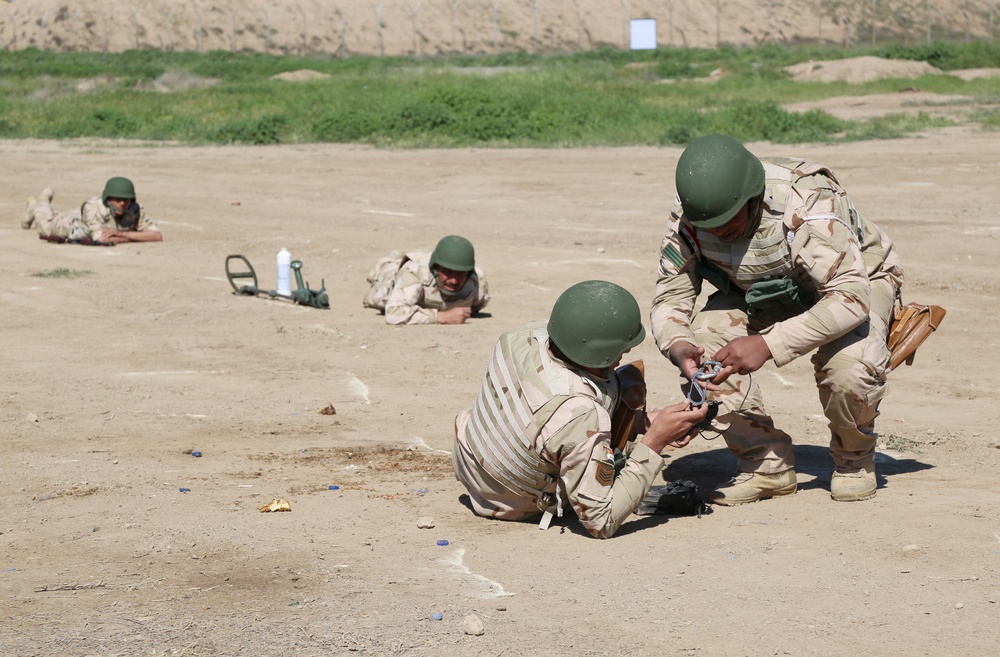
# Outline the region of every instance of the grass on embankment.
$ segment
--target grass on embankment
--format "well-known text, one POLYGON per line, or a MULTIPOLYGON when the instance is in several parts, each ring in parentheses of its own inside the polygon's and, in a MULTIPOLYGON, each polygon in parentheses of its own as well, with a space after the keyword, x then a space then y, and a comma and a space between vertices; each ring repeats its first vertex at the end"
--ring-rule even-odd
MULTIPOLYGON (((922 60, 943 69, 1000 67, 1000 47, 980 42, 968 44, 933 44, 907 49, 896 47, 863 52, 774 45, 749 48, 593 52, 564 55, 507 54, 498 56, 422 58, 356 57, 342 60, 212 52, 206 54, 135 51, 119 54, 24 51, 0 53, 0 138, 64 138, 93 137, 175 141, 192 144, 346 142, 405 147, 500 146, 594 146, 683 144, 704 133, 723 132, 742 140, 791 143, 890 138, 948 122, 925 114, 897 115, 861 122, 843 121, 821 111, 790 113, 779 105, 840 95, 884 93, 915 87, 931 92, 968 95, 985 104, 1000 99, 1000 78, 966 82, 948 75, 925 76, 917 80, 886 80, 856 85, 793 82, 782 68, 797 62, 863 54, 922 60), (330 77, 297 82, 270 79, 276 74, 303 69, 321 72, 330 77), (709 82, 712 70, 725 69, 726 75, 709 82)), ((986 129, 998 129, 997 110, 982 110, 972 116, 986 129)))

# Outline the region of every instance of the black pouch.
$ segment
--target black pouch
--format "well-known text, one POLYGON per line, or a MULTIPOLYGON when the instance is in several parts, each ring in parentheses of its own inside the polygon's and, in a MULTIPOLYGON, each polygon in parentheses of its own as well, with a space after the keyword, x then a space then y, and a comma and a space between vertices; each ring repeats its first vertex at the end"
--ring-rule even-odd
POLYGON ((780 322, 800 314, 808 310, 812 304, 808 303, 802 290, 794 280, 786 278, 776 278, 753 283, 746 291, 745 300, 748 306, 748 313, 750 317, 758 322, 769 324, 780 322))

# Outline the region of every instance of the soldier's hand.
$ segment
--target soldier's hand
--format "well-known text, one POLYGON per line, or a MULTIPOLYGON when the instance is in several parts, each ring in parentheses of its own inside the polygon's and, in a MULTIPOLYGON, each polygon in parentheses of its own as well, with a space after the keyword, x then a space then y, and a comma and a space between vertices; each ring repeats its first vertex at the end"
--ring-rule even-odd
POLYGON ((471 308, 467 307, 458 307, 447 310, 439 310, 437 313, 437 322, 441 324, 463 324, 471 315, 471 308))
POLYGON ((684 341, 676 343, 669 348, 667 355, 670 361, 680 370, 682 375, 690 381, 694 374, 700 370, 704 349, 684 341))
POLYGON ((657 453, 661 452, 668 446, 679 448, 685 446, 697 435, 699 430, 697 424, 706 418, 708 410, 708 404, 703 404, 699 407, 689 408, 687 402, 683 401, 651 413, 651 423, 641 442, 657 453))
POLYGON ((721 363, 722 369, 718 375, 713 379, 713 383, 720 384, 734 374, 745 375, 758 371, 772 356, 772 355, 763 337, 759 335, 752 336, 740 337, 731 341, 716 354, 713 359, 721 363))

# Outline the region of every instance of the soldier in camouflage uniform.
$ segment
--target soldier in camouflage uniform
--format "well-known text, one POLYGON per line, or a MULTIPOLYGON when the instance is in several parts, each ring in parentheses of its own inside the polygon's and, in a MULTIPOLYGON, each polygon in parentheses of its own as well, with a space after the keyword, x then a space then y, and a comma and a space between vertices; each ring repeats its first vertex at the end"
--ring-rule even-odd
POLYGON ((642 441, 626 443, 625 457, 617 460, 611 448, 612 416, 621 400, 621 383, 615 369, 623 355, 646 337, 638 305, 630 293, 615 284, 602 281, 585 281, 567 289, 554 304, 548 323, 535 322, 503 334, 495 347, 479 393, 471 409, 456 417, 453 461, 456 477, 468 490, 474 511, 480 516, 517 521, 542 516, 542 528, 569 503, 590 535, 601 538, 612 537, 627 517, 637 509, 664 465, 660 454, 668 445, 683 447, 696 433, 695 425, 706 417, 707 405, 690 411, 685 402, 646 415, 641 424, 642 441))
POLYGON ((34 225, 40 237, 51 241, 108 244, 131 242, 162 241, 162 234, 153 222, 145 213, 137 201, 133 183, 128 178, 114 177, 107 181, 101 197, 94 197, 83 203, 79 209, 66 213, 57 212, 52 207, 53 191, 47 187, 37 199, 30 197, 21 220, 21 227, 28 230, 34 225))
POLYGON ((394 252, 378 261, 367 279, 371 286, 363 301, 363 306, 384 311, 386 322, 393 325, 406 324, 462 324, 474 313, 479 312, 489 301, 488 284, 483 271, 475 265, 474 246, 464 237, 451 235, 440 239, 433 252, 416 251, 403 254, 394 252))
POLYGON ((735 140, 714 134, 692 142, 679 159, 676 174, 677 198, 662 243, 658 279, 651 314, 652 331, 660 351, 678 367, 687 386, 707 353, 723 367, 707 386, 721 406, 712 427, 722 433, 739 463, 737 476, 711 493, 711 501, 728 506, 796 492, 792 438, 773 424, 752 374, 772 359, 778 368, 811 351, 819 397, 831 431, 830 452, 835 468, 830 482, 833 500, 856 502, 876 495, 874 423, 885 391, 890 355, 885 341, 904 276, 892 243, 881 229, 859 213, 832 171, 821 164, 790 158, 757 158, 735 140), (699 310, 694 307, 704 279, 718 289, 699 310))

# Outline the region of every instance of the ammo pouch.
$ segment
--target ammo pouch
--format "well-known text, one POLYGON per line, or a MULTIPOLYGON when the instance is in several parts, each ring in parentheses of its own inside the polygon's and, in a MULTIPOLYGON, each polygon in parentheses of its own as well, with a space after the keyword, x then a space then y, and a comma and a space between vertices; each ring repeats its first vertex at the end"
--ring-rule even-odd
POLYGON ((754 282, 746 291, 745 300, 748 306, 748 315, 757 322, 764 324, 773 324, 801 314, 809 309, 813 305, 806 300, 804 292, 794 280, 785 277, 754 282))

